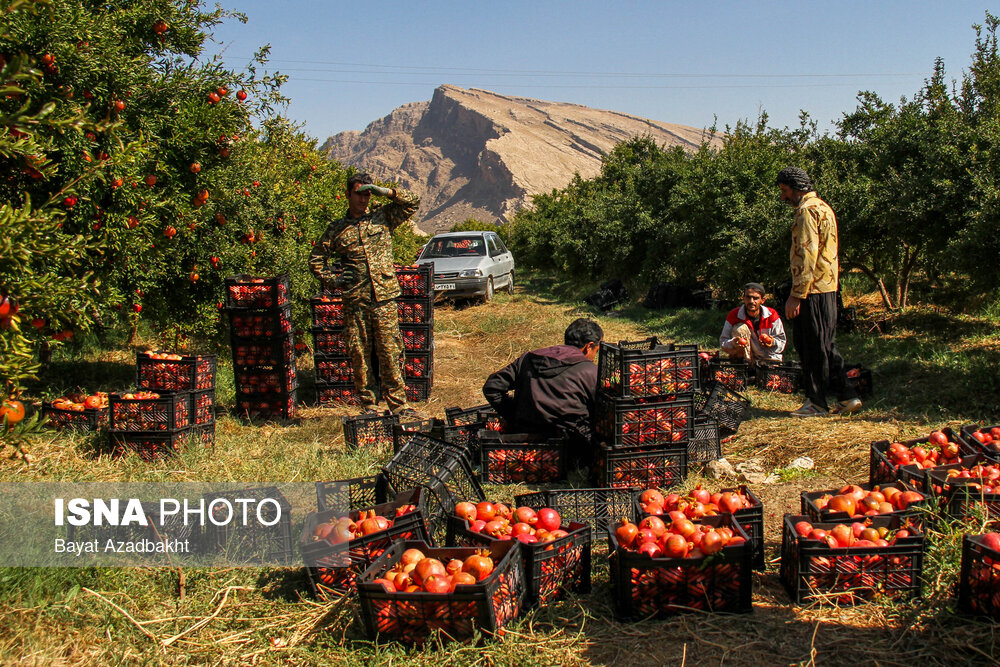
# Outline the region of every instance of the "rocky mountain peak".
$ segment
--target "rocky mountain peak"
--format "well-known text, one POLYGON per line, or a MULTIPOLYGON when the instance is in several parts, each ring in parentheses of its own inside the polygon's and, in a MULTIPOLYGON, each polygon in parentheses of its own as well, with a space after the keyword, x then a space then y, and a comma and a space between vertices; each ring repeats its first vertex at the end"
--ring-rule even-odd
POLYGON ((701 145, 703 130, 580 105, 501 95, 485 90, 442 85, 436 89, 430 102, 414 102, 399 107, 386 116, 369 124, 363 132, 349 131, 330 137, 321 148, 329 158, 372 173, 377 179, 393 181, 420 194, 423 202, 416 222, 427 232, 438 232, 471 217, 486 221, 507 221, 519 208, 530 204, 530 196, 566 186, 576 172, 586 179, 600 173, 601 157, 621 141, 637 136, 648 136, 667 147, 679 145, 692 150, 701 145))

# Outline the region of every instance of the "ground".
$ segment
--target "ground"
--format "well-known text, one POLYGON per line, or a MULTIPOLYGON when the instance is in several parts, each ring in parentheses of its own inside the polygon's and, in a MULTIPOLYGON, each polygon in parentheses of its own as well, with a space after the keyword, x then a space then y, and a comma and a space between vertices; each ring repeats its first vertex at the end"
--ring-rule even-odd
MULTIPOLYGON (((876 392, 859 415, 798 422, 785 416, 802 398, 748 390, 754 409, 723 453, 732 463, 759 457, 768 469, 781 471, 782 482, 752 487, 764 502, 768 571, 754 575, 753 614, 737 616, 690 614, 663 621, 615 622, 604 542, 594 543, 593 593, 532 612, 512 626, 502 642, 413 648, 367 642, 352 603, 321 604, 310 599, 304 574, 298 568, 186 570, 153 569, 0 569, 0 613, 5 629, 0 644, 4 662, 39 664, 389 664, 453 665, 870 664, 885 665, 987 663, 1000 659, 991 624, 956 615, 954 595, 960 527, 942 526, 926 556, 924 598, 911 602, 882 601, 857 607, 801 606, 792 604, 777 578, 781 515, 799 510, 799 493, 867 480, 869 444, 874 440, 916 437, 941 426, 1000 416, 991 382, 1000 352, 994 316, 966 317, 928 308, 895 318, 892 334, 864 331, 840 338, 845 356, 875 369, 876 392), (817 467, 808 473, 785 470, 793 458, 811 456, 817 467)), ((222 415, 215 450, 190 451, 167 464, 107 458, 100 438, 54 434, 33 445, 31 465, 14 458, 0 460, 0 481, 240 481, 245 483, 329 480, 373 474, 392 454, 387 451, 345 452, 340 418, 351 410, 309 407, 291 424, 253 425, 222 415)), ((432 400, 416 407, 428 416, 442 416, 445 407, 479 405, 484 377, 526 350, 559 342, 566 324, 578 315, 596 316, 610 341, 648 337, 713 346, 723 313, 694 311, 648 312, 636 307, 614 316, 583 309, 551 282, 537 280, 489 305, 444 306, 435 313, 435 376, 432 400)), ((134 351, 111 346, 58 355, 34 395, 54 395, 78 384, 87 389, 121 389, 133 380, 134 351)), ((232 371, 223 363, 219 378, 219 400, 232 402, 232 371)), ((488 497, 508 500, 528 487, 486 487, 488 497)), ((309 358, 299 360, 302 378, 309 378, 309 358)), ((705 481, 693 473, 687 485, 705 481)))

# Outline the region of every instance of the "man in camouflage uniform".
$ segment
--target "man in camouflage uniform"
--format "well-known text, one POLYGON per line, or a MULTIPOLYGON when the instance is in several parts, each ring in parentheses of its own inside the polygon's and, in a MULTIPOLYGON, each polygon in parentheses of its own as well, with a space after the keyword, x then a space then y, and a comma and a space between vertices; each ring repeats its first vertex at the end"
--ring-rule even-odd
POLYGON ((392 232, 416 213, 420 199, 411 191, 375 186, 370 175, 363 173, 351 176, 347 182, 348 211, 346 217, 332 222, 314 247, 309 260, 311 269, 326 287, 342 287, 347 345, 354 372, 354 383, 364 408, 372 407, 377 399, 371 388, 374 384, 368 353, 373 343, 379 366, 383 395, 389 408, 397 413, 406 408, 405 386, 400 363, 403 347, 395 299, 401 294, 393 263, 392 250, 392 232), (372 193, 390 198, 391 203, 368 211, 372 193), (341 263, 343 272, 339 277, 326 266, 330 257, 341 263))
POLYGON ((781 192, 782 199, 795 208, 790 257, 792 288, 785 305, 785 316, 794 323, 793 340, 801 360, 806 398, 805 404, 790 414, 799 418, 831 414, 846 414, 859 410, 862 405, 855 390, 847 381, 844 361, 836 347, 835 336, 838 315, 836 297, 839 279, 838 234, 836 217, 831 207, 817 196, 810 178, 803 169, 788 166, 779 173, 776 182, 781 192), (838 401, 831 410, 827 408, 826 392, 828 387, 836 393, 838 401))

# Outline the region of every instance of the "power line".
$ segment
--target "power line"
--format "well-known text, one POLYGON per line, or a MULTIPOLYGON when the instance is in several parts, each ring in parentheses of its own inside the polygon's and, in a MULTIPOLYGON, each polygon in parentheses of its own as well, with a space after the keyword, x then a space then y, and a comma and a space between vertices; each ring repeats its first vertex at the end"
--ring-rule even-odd
POLYGON ((436 73, 477 73, 500 74, 506 76, 555 76, 633 78, 731 78, 735 79, 754 78, 870 78, 926 76, 926 73, 807 73, 803 74, 785 73, 774 74, 720 73, 706 73, 702 74, 654 72, 650 73, 632 72, 601 72, 475 68, 428 66, 384 65, 330 61, 287 59, 269 59, 267 63, 295 63, 344 67, 363 67, 368 69, 362 70, 345 70, 322 68, 290 68, 290 71, 326 71, 350 73, 389 74, 398 74, 402 72, 392 71, 380 72, 375 70, 402 70, 425 74, 436 73))
MULTIPOLYGON (((814 88, 853 87, 853 83, 849 82, 824 84, 820 83, 810 84, 744 84, 722 85, 664 85, 660 86, 650 85, 573 84, 526 84, 498 83, 492 84, 477 82, 474 87, 481 88, 515 86, 519 88, 572 89, 619 89, 642 90, 674 90, 707 89, 814 88)), ((441 80, 424 82, 406 81, 368 81, 345 79, 325 79, 298 77, 292 77, 289 81, 301 81, 348 84, 385 85, 408 85, 425 87, 430 86, 436 87, 442 84, 441 80)))

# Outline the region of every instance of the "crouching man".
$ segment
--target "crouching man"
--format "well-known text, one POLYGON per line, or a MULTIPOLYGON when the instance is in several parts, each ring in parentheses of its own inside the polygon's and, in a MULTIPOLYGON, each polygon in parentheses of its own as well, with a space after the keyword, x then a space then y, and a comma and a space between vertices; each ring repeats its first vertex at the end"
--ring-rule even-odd
POLYGON ((564 343, 528 352, 512 363, 489 376, 483 387, 483 396, 507 423, 509 432, 538 434, 549 436, 564 434, 569 438, 568 461, 582 467, 590 467, 594 460, 591 425, 597 386, 598 369, 594 362, 603 336, 602 328, 593 320, 580 318, 570 324, 564 334, 564 343))
POLYGON ((758 361, 781 361, 786 344, 786 336, 783 324, 777 311, 763 305, 766 298, 765 290, 761 284, 751 282, 744 285, 743 304, 729 312, 720 337, 720 348, 732 358, 743 359, 751 363, 758 361))

